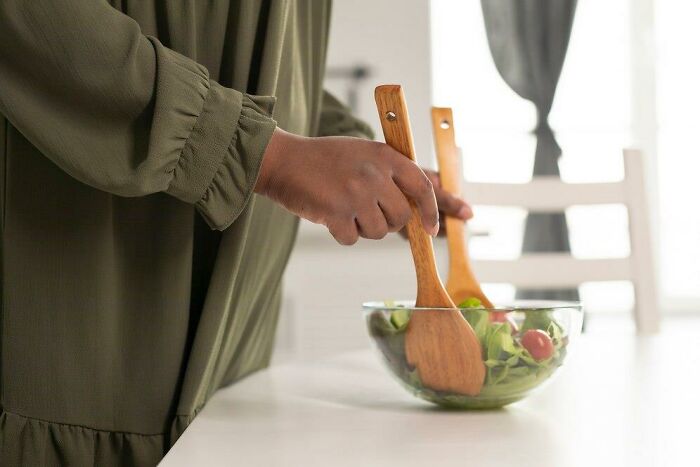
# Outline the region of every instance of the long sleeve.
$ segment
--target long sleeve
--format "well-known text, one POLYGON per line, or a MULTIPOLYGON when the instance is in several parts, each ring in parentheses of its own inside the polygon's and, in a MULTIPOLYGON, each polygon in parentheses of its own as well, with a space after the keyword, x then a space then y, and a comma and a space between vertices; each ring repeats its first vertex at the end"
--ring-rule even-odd
POLYGON ((49 159, 74 178, 95 188, 122 196, 140 196, 163 192, 195 205, 212 228, 223 229, 232 223, 245 206, 255 184, 264 150, 276 125, 270 116, 275 98, 250 96, 223 86, 210 79, 205 67, 163 46, 157 39, 145 36, 135 21, 100 0, 3 0, 0 4, 0 113, 49 159))
POLYGON ((370 126, 363 121, 353 116, 349 108, 343 104, 328 91, 323 91, 323 97, 318 136, 351 136, 369 139, 373 139, 374 135, 370 126))

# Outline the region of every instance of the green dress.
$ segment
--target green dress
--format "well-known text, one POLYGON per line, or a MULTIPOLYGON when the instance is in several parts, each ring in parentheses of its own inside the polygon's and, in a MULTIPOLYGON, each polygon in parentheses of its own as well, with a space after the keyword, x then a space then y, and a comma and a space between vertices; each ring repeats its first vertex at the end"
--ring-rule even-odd
POLYGON ((280 281, 294 241, 297 220, 281 208, 252 193, 264 149, 276 125, 299 135, 368 135, 368 129, 322 89, 331 2, 323 0, 112 0, 1 0, 0 5, 0 106, 2 302, 0 317, 0 466, 155 465, 216 390, 268 364, 280 302, 280 281))

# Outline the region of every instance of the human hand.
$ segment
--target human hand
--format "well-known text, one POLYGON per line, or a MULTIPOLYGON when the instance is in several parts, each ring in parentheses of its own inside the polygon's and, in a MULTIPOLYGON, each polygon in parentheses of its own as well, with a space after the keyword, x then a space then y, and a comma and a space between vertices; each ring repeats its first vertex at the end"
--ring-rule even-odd
MULTIPOLYGON (((410 220, 412 213, 407 197, 415 201, 425 231, 434 236, 439 232, 439 215, 432 181, 417 165, 386 144, 349 137, 333 137, 309 138, 291 134, 277 128, 266 149, 255 192, 268 197, 296 215, 312 222, 325 225, 336 240, 343 245, 353 245, 359 237, 381 239, 388 233, 401 230, 410 220)), ((441 194, 441 198, 450 205, 451 210, 458 209, 456 202, 441 194)))
MULTIPOLYGON (((454 217, 466 221, 473 217, 473 212, 471 206, 463 199, 455 196, 442 188, 439 177, 439 173, 430 169, 423 169, 426 175, 432 183, 438 206, 439 211, 440 225, 439 236, 445 236, 446 232, 444 220, 446 216, 454 217)), ((399 232, 403 238, 407 238, 406 230, 403 229, 399 232)))
MULTIPOLYGON (((445 228, 446 223, 444 221, 445 216, 455 217, 463 221, 467 221, 473 217, 473 212, 471 207, 464 199, 455 196, 442 188, 440 181, 438 172, 428 169, 423 169, 426 175, 432 183, 436 198, 440 216, 440 228, 439 235, 443 237, 446 233, 445 228)), ((405 230, 401 231, 402 236, 405 236, 405 230)))

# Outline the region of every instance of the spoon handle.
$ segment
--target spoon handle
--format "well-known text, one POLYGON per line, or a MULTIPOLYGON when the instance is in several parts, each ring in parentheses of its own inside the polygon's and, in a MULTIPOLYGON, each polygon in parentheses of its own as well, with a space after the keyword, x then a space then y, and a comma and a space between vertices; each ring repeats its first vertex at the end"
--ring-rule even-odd
MULTIPOLYGON (((465 225, 463 221, 454 217, 446 216, 445 227, 447 236, 449 259, 449 269, 447 285, 447 289, 450 294, 461 293, 467 290, 488 308, 493 308, 492 304, 483 292, 470 266, 468 249, 465 232, 465 225)), ((444 189, 455 196, 461 196, 462 188, 462 175, 458 151, 455 140, 453 113, 451 108, 432 107, 432 123, 441 184, 444 189)), ((455 301, 461 300, 465 297, 459 298, 452 296, 455 301)))
MULTIPOLYGON (((417 280, 417 302, 425 300, 437 300, 429 305, 449 304, 454 307, 441 282, 437 271, 431 237, 424 231, 418 210, 414 202, 409 200, 413 214, 406 228, 415 265, 417 280)), ((416 161, 414 146, 409 117, 403 91, 400 85, 382 85, 375 88, 375 98, 386 143, 412 161, 416 161)))
MULTIPOLYGON (((457 147, 455 141, 452 112, 451 108, 443 108, 433 107, 432 112, 433 131, 438 162, 440 182, 443 189, 456 196, 461 196, 461 178, 457 147)), ((451 278, 462 276, 464 272, 469 270, 467 246, 465 240, 465 231, 464 222, 459 219, 449 216, 444 219, 448 246, 450 270, 448 277, 448 283, 451 278)))

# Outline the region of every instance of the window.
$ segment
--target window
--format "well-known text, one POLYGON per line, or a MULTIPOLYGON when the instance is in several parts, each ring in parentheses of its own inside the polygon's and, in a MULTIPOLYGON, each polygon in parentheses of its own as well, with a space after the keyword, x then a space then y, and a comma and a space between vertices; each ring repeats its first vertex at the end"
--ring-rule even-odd
MULTIPOLYGON (((563 180, 573 182, 613 180, 623 177, 622 147, 636 140, 633 112, 640 108, 636 99, 649 99, 643 87, 635 85, 634 64, 648 59, 654 52, 635 45, 634 34, 649 34, 636 21, 654 22, 639 3, 617 0, 609 2, 579 2, 567 56, 550 119, 563 152, 560 167, 563 180)), ((535 106, 516 95, 499 76, 491 57, 485 33, 480 3, 433 0, 432 8, 433 99, 436 105, 453 106, 458 144, 463 148, 466 179, 478 181, 523 182, 530 180, 536 139, 530 133, 536 122, 535 106)), ((657 104, 659 126, 657 160, 658 173, 647 174, 659 186, 650 193, 659 197, 661 300, 688 298, 700 299, 700 220, 694 200, 700 200, 700 185, 694 182, 695 171, 700 144, 693 145, 694 132, 700 121, 695 109, 700 107, 700 60, 688 63, 695 56, 700 33, 693 25, 700 17, 700 7, 676 1, 657 2, 658 80, 656 84, 657 104)), ((600 257, 623 256, 629 253, 626 215, 623 206, 573 207, 567 211, 573 254, 580 257, 600 257)), ((473 230, 487 229, 494 234, 472 240, 472 253, 478 257, 516 257, 520 250, 525 212, 518 209, 484 208, 477 209, 473 230)), ((606 296, 604 307, 627 308, 633 303, 630 285, 589 285, 582 288, 583 299, 595 308, 600 296, 606 296)), ((647 121, 655 122, 654 115, 648 115, 647 121)), ((497 293, 513 293, 502 288, 497 293)))
POLYGON ((700 20, 700 4, 675 0, 656 1, 656 34, 658 149, 657 167, 658 171, 659 207, 661 256, 660 261, 662 287, 671 304, 697 310, 700 299, 700 212, 698 205, 700 198, 700 185, 697 180, 700 167, 700 113, 700 59, 698 53, 700 34, 696 23, 700 20))

